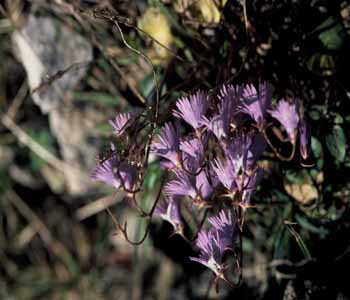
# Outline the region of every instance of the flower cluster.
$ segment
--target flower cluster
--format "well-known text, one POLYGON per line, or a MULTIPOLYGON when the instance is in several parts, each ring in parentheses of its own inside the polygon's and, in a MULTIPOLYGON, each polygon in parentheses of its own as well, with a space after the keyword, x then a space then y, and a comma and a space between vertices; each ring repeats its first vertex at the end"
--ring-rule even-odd
MULTIPOLYGON (((258 160, 267 147, 266 135, 265 131, 269 115, 280 123, 289 142, 295 146, 298 135, 298 127, 300 134, 300 149, 302 157, 306 159, 309 153, 310 130, 305 121, 299 118, 297 100, 280 100, 273 109, 272 104, 273 87, 267 83, 262 83, 256 88, 252 85, 242 86, 224 85, 216 96, 210 96, 202 90, 193 95, 179 99, 174 110, 173 115, 188 124, 193 130, 181 136, 177 127, 171 123, 166 124, 158 136, 158 141, 153 143, 152 152, 163 159, 162 165, 175 175, 165 186, 163 192, 167 197, 178 203, 182 197, 191 200, 191 204, 201 207, 239 207, 242 213, 235 213, 233 221, 231 215, 223 210, 218 215, 208 219, 212 226, 212 230, 199 232, 196 244, 200 251, 200 257, 191 259, 205 265, 212 270, 218 277, 223 269, 221 258, 226 248, 232 248, 234 227, 237 222, 242 222, 246 209, 253 206, 252 196, 264 174, 263 168, 259 167, 258 160)), ((165 219, 175 225, 179 218, 177 213, 175 220, 168 214, 165 219)))
MULTIPOLYGON (((268 147, 275 152, 278 157, 283 157, 275 148, 269 138, 266 129, 273 124, 279 127, 284 141, 292 144, 293 152, 289 159, 293 158, 297 145, 299 145, 301 159, 306 160, 310 153, 310 128, 305 119, 300 117, 298 103, 296 99, 282 99, 273 104, 272 98, 274 89, 269 83, 262 83, 256 88, 252 85, 241 86, 223 85, 215 95, 202 91, 179 99, 173 112, 174 120, 163 125, 155 139, 151 133, 150 152, 161 159, 161 165, 170 175, 170 179, 161 187, 165 199, 157 205, 158 198, 151 213, 159 216, 173 226, 174 232, 184 236, 184 229, 188 224, 180 211, 184 205, 199 215, 201 210, 206 210, 213 215, 207 219, 210 230, 199 228, 195 244, 199 250, 199 257, 191 257, 191 260, 201 263, 213 271, 217 278, 227 279, 225 273, 226 267, 223 260, 224 254, 229 250, 234 253, 236 241, 243 227, 244 219, 247 209, 254 206, 253 195, 264 176, 264 171, 259 164, 259 160, 268 147), (180 126, 182 122, 189 126, 180 126)), ((128 192, 142 186, 142 177, 138 166, 144 166, 140 163, 136 163, 131 159, 120 159, 115 150, 112 156, 100 163, 92 174, 92 178, 128 192)), ((123 137, 133 124, 138 121, 140 112, 120 113, 111 123, 116 137, 123 137)), ((140 148, 138 144, 135 149, 140 148)), ((207 222, 196 222, 202 224, 207 222)))
POLYGON ((169 197, 189 197, 197 204, 215 206, 213 199, 214 192, 225 190, 225 195, 242 207, 247 209, 251 204, 251 195, 262 178, 263 172, 257 163, 261 155, 267 146, 265 130, 268 114, 279 121, 286 133, 288 139, 294 146, 298 133, 298 125, 300 133, 300 146, 302 157, 307 159, 310 135, 305 120, 300 121, 296 100, 288 101, 283 99, 278 102, 275 108, 271 107, 273 88, 269 83, 259 84, 258 90, 252 84, 244 87, 228 85, 222 87, 217 96, 211 97, 202 90, 188 97, 184 97, 178 100, 173 115, 191 126, 193 130, 184 136, 180 136, 179 129, 171 123, 166 123, 164 127, 158 136, 158 141, 153 143, 151 151, 163 159, 162 165, 174 174, 176 178, 165 184, 164 193, 169 197))

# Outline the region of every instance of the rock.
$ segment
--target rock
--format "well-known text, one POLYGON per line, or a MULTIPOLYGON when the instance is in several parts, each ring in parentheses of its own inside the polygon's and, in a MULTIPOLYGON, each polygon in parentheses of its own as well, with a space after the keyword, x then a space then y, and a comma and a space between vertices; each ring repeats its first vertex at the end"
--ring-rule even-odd
POLYGON ((26 71, 30 88, 32 92, 32 98, 44 114, 48 114, 51 130, 57 140, 63 160, 71 166, 83 172, 86 176, 79 176, 69 168, 63 170, 65 184, 53 180, 54 172, 42 173, 55 192, 66 192, 72 195, 80 195, 86 193, 91 185, 88 178, 89 174, 94 167, 97 144, 93 142, 92 131, 103 118, 99 112, 89 107, 79 106, 71 101, 73 89, 86 74, 88 64, 92 61, 92 46, 85 38, 66 25, 53 18, 44 16, 36 16, 32 13, 21 29, 13 34, 13 41, 18 56, 26 71), (63 185, 67 190, 62 190, 63 185))
POLYGON ((52 133, 56 136, 60 149, 63 160, 71 166, 75 167, 78 169, 86 171, 86 177, 77 176, 77 174, 70 169, 66 169, 64 173, 66 181, 67 190, 70 195, 78 195, 86 193, 91 186, 91 184, 88 179, 88 175, 95 166, 96 160, 97 148, 96 150, 97 143, 93 143, 92 130, 93 130, 94 120, 98 119, 97 112, 92 109, 87 108, 83 109, 78 109, 73 106, 61 107, 51 112, 49 116, 50 125, 52 133))
POLYGON ((76 84, 82 79, 86 72, 86 66, 92 59, 92 46, 85 38, 71 30, 68 26, 60 23, 55 19, 48 17, 37 17, 31 14, 24 26, 13 34, 13 41, 18 58, 22 63, 27 73, 29 86, 32 91, 36 89, 45 82, 49 81, 47 76, 51 77, 57 75, 57 73, 65 70, 73 65, 76 66, 57 78, 48 85, 44 86, 32 94, 34 102, 39 106, 43 113, 48 113, 62 104, 64 99, 69 96, 76 84))

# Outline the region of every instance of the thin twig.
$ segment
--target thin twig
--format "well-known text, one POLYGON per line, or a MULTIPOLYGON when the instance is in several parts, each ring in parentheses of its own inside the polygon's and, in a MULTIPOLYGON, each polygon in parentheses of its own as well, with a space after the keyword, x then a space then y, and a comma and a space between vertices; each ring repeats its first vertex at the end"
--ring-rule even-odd
POLYGON ((161 184, 159 188, 155 202, 154 202, 150 211, 147 215, 144 216, 144 218, 147 218, 148 223, 146 229, 142 238, 138 241, 131 241, 127 233, 127 222, 124 223, 123 227, 112 213, 108 207, 106 207, 107 212, 108 212, 112 219, 115 225, 117 230, 117 234, 120 233, 125 240, 132 245, 137 246, 141 245, 145 240, 147 237, 149 232, 152 219, 155 209, 158 203, 161 196, 162 190, 162 188, 166 180, 167 175, 165 175, 162 180, 161 184))
POLYGON ((249 23, 247 14, 246 1, 247 0, 243 0, 243 4, 242 2, 243 8, 243 14, 244 20, 246 31, 247 35, 248 34, 249 28, 249 23))
POLYGON ((18 111, 26 97, 27 96, 28 88, 27 82, 24 80, 22 84, 12 102, 11 105, 7 111, 7 115, 12 119, 15 119, 15 117, 18 111))
POLYGON ((154 119, 157 120, 159 112, 159 94, 160 96, 158 82, 156 73, 155 68, 150 58, 141 51, 137 49, 132 47, 126 40, 118 22, 119 21, 113 20, 113 22, 117 28, 121 36, 123 42, 126 46, 128 48, 135 53, 140 56, 149 64, 152 69, 153 78, 156 92, 156 101, 155 114, 154 119))
POLYGON ((51 75, 47 75, 46 77, 38 86, 31 90, 31 94, 33 94, 52 84, 53 83, 64 76, 64 75, 72 70, 74 70, 85 67, 86 67, 93 62, 90 61, 84 61, 80 62, 77 62, 72 64, 66 68, 62 70, 58 70, 58 71, 51 75))
POLYGON ((312 258, 312 257, 305 243, 301 237, 299 233, 295 232, 297 231, 292 227, 292 223, 288 222, 285 221, 284 224, 288 226, 287 227, 288 229, 295 239, 297 243, 301 249, 301 250, 305 256, 306 259, 311 260, 312 258))
POLYGON ((93 15, 97 18, 105 18, 109 19, 113 18, 114 20, 118 20, 118 22, 141 33, 145 35, 155 43, 159 45, 161 47, 167 50, 174 57, 182 62, 184 62, 187 60, 180 56, 171 49, 153 37, 147 32, 140 28, 134 24, 129 23, 130 18, 124 18, 126 17, 116 15, 108 16, 107 17, 102 13, 95 11, 93 15))
POLYGON ((75 215, 78 220, 81 221, 94 215, 98 213, 115 204, 123 199, 122 193, 118 193, 116 192, 111 195, 110 195, 100 198, 79 208, 76 212, 75 215))
POLYGON ((5 196, 17 209, 27 220, 27 221, 33 225, 39 234, 41 238, 46 245, 48 249, 52 250, 52 252, 64 262, 69 270, 71 269, 70 263, 68 259, 71 255, 65 246, 57 240, 56 240, 47 227, 36 214, 18 195, 14 190, 11 189, 7 191, 5 196))
POLYGON ((287 157, 283 156, 274 146, 267 135, 265 128, 263 131, 262 131, 265 138, 265 139, 270 147, 273 151, 274 153, 280 160, 285 161, 291 161, 293 158, 295 154, 296 149, 296 145, 295 143, 291 143, 293 148, 292 149, 291 154, 287 157))

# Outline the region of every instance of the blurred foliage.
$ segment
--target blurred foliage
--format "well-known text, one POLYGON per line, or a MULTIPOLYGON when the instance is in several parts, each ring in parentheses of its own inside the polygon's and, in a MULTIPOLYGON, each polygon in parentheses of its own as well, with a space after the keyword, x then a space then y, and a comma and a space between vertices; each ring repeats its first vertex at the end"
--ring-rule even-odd
POLYGON ((346 139, 343 129, 338 125, 334 125, 330 133, 327 134, 326 139, 326 144, 328 149, 337 162, 343 162, 345 158, 347 148, 346 139))
MULTIPOLYGON (((51 133, 48 129, 49 128, 42 128, 44 129, 36 130, 32 129, 28 130, 28 133, 31 138, 40 145, 51 152, 52 153, 56 154, 55 151, 56 151, 55 142, 53 137, 51 133)), ((30 151, 29 152, 29 156, 30 166, 33 171, 39 171, 41 168, 46 162, 34 153, 30 151)))

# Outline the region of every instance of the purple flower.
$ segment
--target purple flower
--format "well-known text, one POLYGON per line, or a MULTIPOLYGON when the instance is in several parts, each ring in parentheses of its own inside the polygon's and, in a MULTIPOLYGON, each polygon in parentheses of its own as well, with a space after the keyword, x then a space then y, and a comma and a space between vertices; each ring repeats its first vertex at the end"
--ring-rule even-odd
POLYGON ((183 226, 180 209, 180 205, 179 201, 172 198, 171 198, 166 201, 164 201, 157 206, 154 212, 155 214, 159 216, 164 220, 170 223, 173 227, 175 231, 181 231, 183 226))
POLYGON ((158 142, 152 142, 151 152, 157 155, 165 158, 171 161, 175 166, 179 166, 179 136, 178 132, 171 123, 166 123, 162 131, 158 136, 158 142))
POLYGON ((225 251, 230 249, 233 250, 234 246, 234 240, 236 237, 235 232, 236 228, 236 224, 233 220, 229 212, 225 212, 223 209, 218 216, 213 217, 209 218, 209 222, 211 223, 212 227, 209 231, 201 230, 198 235, 196 242, 196 244, 200 251, 199 257, 190 257, 190 260, 198 262, 211 269, 217 276, 221 276, 224 270, 224 265, 222 261, 223 256, 225 251))
POLYGON ((223 149, 227 157, 230 161, 234 168, 236 174, 248 171, 253 168, 255 164, 259 157, 266 147, 266 143, 264 139, 260 134, 253 136, 249 134, 241 133, 236 136, 232 138, 225 143, 223 143, 223 149))
POLYGON ((231 162, 234 167, 236 174, 240 171, 240 170, 245 169, 248 150, 251 143, 251 138, 249 135, 245 134, 242 133, 235 137, 230 139, 226 145, 224 149, 225 153, 231 162))
POLYGON ((218 276, 220 276, 224 270, 224 267, 222 261, 222 254, 218 242, 219 238, 218 237, 218 233, 214 231, 205 231, 203 230, 199 232, 198 237, 196 241, 196 244, 200 251, 199 257, 190 257, 190 260, 195 261, 202 264, 210 269, 218 276))
POLYGON ((219 240, 218 241, 218 245, 222 254, 227 249, 233 250, 233 244, 234 232, 236 228, 235 224, 233 222, 231 213, 227 210, 222 209, 217 216, 210 217, 208 220, 213 227, 218 233, 219 240))
POLYGON ((204 152, 204 150, 202 142, 197 138, 192 138, 185 140, 180 143, 180 150, 184 152, 193 157, 202 158, 203 158, 204 152))
POLYGON ((165 186, 164 185, 163 191, 167 196, 174 197, 179 197, 188 196, 194 199, 196 198, 198 193, 197 193, 194 180, 192 176, 191 177, 182 171, 176 170, 175 173, 177 178, 168 182, 165 186))
POLYGON ((297 109, 297 103, 294 101, 291 103, 283 99, 284 100, 279 101, 276 108, 273 110, 268 111, 270 112, 271 116, 278 120, 285 129, 291 142, 294 144, 296 140, 296 130, 298 126, 299 121, 299 117, 297 109))
POLYGON ((196 183, 195 181, 196 188, 201 199, 204 200, 208 200, 212 193, 213 193, 213 189, 208 179, 207 172, 204 170, 202 170, 196 177, 195 179, 196 183))
POLYGON ((220 112, 209 119, 203 116, 202 120, 202 124, 204 124, 219 140, 224 137, 225 139, 229 134, 230 130, 230 126, 235 126, 234 117, 237 111, 239 100, 241 96, 242 90, 240 87, 231 85, 224 85, 221 89, 218 96, 219 100, 218 112, 220 112))
POLYGON ((226 138, 229 133, 229 124, 226 119, 224 115, 220 114, 216 115, 209 119, 204 116, 202 118, 201 123, 207 127, 209 131, 211 131, 218 139, 225 138, 226 138))
POLYGON ((234 166, 231 161, 232 160, 227 160, 224 163, 222 159, 215 159, 211 166, 215 173, 216 173, 217 177, 222 184, 227 189, 231 192, 234 193, 236 189, 236 183, 237 175, 236 170, 234 166))
POLYGON ((202 161, 203 163, 204 155, 204 148, 202 142, 197 138, 192 138, 184 140, 180 144, 180 149, 182 152, 182 162, 185 168, 189 171, 193 173, 196 173, 201 166, 202 161))
POLYGON ((176 104, 176 110, 173 111, 173 115, 184 120, 196 130, 202 126, 201 119, 206 112, 208 107, 207 99, 207 95, 204 91, 199 91, 195 94, 187 97, 183 97, 178 100, 176 104))
POLYGON ((161 162, 160 160, 160 165, 163 169, 172 170, 176 168, 176 167, 171 161, 163 160, 161 162))
POLYGON ((258 92, 253 85, 247 85, 244 89, 242 102, 240 107, 241 111, 249 115, 257 124, 260 130, 264 127, 265 122, 266 112, 270 107, 272 98, 273 88, 269 83, 259 84, 258 92))
POLYGON ((239 121, 238 114, 239 110, 238 110, 241 97, 242 97, 243 89, 239 86, 228 85, 224 85, 221 89, 218 96, 220 103, 218 109, 224 126, 228 135, 230 128, 235 128, 239 125, 238 122, 239 121))
POLYGON ((300 152, 303 159, 306 160, 308 157, 310 153, 311 135, 311 129, 309 124, 303 119, 302 119, 299 124, 299 130, 300 148, 300 152))
POLYGON ((176 174, 176 179, 170 181, 165 185, 163 190, 165 194, 171 197, 179 197, 188 196, 195 200, 199 199, 204 201, 208 199, 212 193, 213 189, 208 180, 205 170, 203 170, 196 176, 191 176, 182 171, 177 170, 173 172, 176 174))
POLYGON ((117 136, 121 136, 125 131, 131 124, 133 120, 139 113, 138 111, 134 111, 134 112, 123 113, 119 113, 114 119, 109 120, 109 124, 113 127, 114 131, 114 132, 117 136))
POLYGON ((129 189, 131 189, 134 184, 135 179, 137 170, 135 166, 131 166, 125 162, 120 162, 115 155, 102 163, 98 165, 91 175, 91 179, 94 181, 101 181, 105 183, 118 189, 122 187, 129 189))
POLYGON ((225 144, 223 148, 226 155, 231 162, 235 169, 237 174, 241 172, 247 172, 252 169, 254 169, 258 160, 265 149, 266 149, 267 143, 263 135, 260 133, 254 135, 242 133, 232 138, 225 144))

